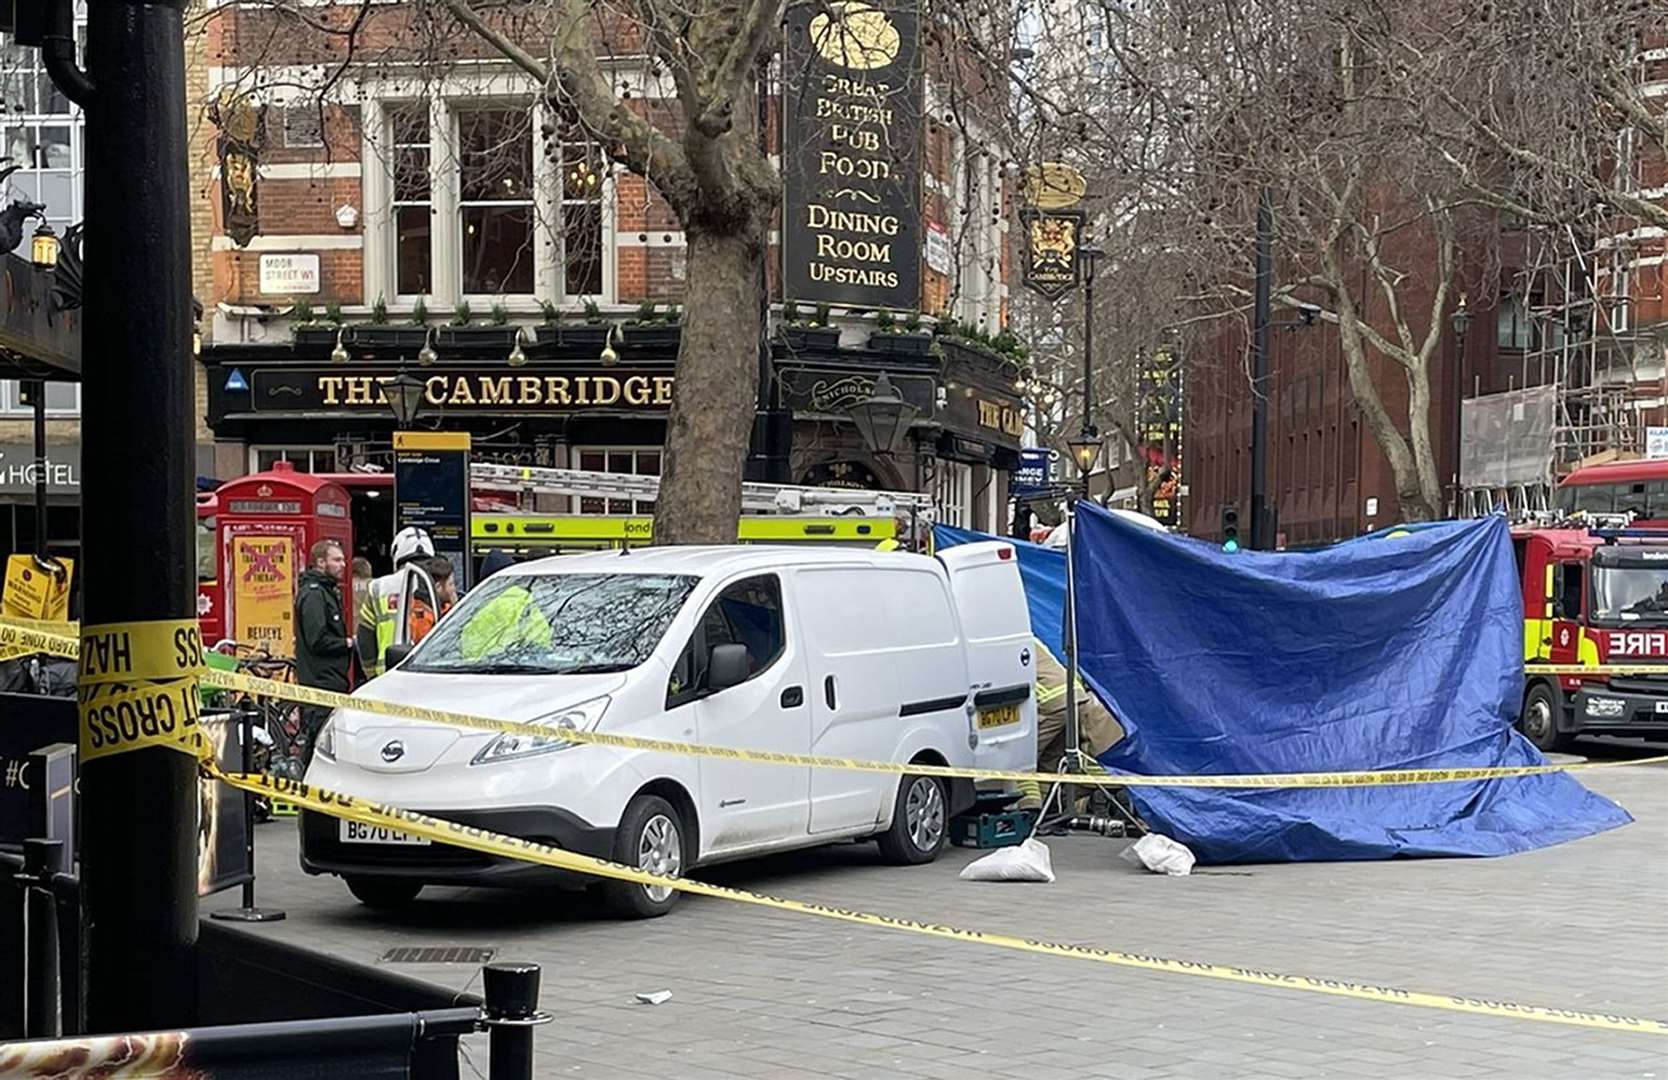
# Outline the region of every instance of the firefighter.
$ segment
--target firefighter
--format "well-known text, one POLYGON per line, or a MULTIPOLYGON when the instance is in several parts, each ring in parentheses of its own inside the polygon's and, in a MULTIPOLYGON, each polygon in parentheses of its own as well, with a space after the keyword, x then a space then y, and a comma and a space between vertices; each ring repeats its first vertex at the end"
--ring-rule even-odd
MULTIPOLYGON (((1065 669, 1041 642, 1033 640, 1034 653, 1037 658, 1036 694, 1038 703, 1037 772, 1057 773, 1066 751, 1067 690, 1065 669)), ((1124 736, 1121 725, 1079 678, 1076 688, 1079 723, 1079 741, 1082 752, 1097 758, 1124 736)), ((1018 809, 1039 809, 1042 803, 1041 785, 1035 781, 1022 781, 1019 785, 1022 795, 1018 809)))
POLYGON ((433 544, 425 530, 408 526, 396 534, 391 549, 396 571, 371 581, 364 591, 364 598, 356 613, 356 631, 361 659, 368 678, 373 678, 383 672, 386 649, 397 641, 397 623, 400 600, 417 568, 411 565, 435 556, 433 544))

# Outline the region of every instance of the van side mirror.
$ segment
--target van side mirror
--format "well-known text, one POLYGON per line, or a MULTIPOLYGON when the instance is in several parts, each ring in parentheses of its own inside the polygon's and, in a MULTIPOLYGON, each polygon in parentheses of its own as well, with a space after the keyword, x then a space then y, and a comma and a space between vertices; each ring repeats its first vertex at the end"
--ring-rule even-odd
POLYGON ((722 644, 711 648, 705 683, 705 690, 716 692, 738 685, 746 681, 750 673, 750 664, 746 646, 739 644, 722 644))
POLYGON ((384 670, 391 670, 406 659, 415 647, 410 644, 392 644, 386 649, 384 670))

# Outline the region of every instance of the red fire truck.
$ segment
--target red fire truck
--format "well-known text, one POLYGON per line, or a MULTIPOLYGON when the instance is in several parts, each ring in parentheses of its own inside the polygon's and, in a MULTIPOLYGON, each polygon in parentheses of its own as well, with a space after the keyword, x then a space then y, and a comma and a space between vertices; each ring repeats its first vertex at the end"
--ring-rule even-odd
POLYGON ((1583 527, 1517 528, 1512 535, 1523 587, 1526 661, 1590 667, 1607 664, 1648 666, 1662 664, 1662 674, 1531 676, 1526 683, 1519 729, 1543 751, 1564 748, 1578 733, 1658 738, 1668 734, 1668 531, 1641 529, 1598 529, 1583 527))

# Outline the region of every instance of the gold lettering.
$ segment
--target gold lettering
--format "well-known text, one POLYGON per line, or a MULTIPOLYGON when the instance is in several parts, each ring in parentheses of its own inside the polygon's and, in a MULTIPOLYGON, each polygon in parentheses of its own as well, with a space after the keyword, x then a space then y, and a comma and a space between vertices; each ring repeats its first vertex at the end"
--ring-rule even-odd
POLYGON ((482 377, 480 385, 480 404, 513 404, 510 388, 510 381, 508 377, 482 377))
POLYGON ((452 391, 449 404, 475 404, 476 400, 468 379, 459 375, 452 391))
POLYGON ((318 388, 323 392, 323 405, 339 405, 338 394, 344 380, 342 376, 322 376, 317 379, 318 388))
POLYGON ((589 396, 591 378, 584 376, 574 378, 575 394, 575 403, 582 406, 592 404, 589 396))
POLYGON ((537 405, 543 403, 542 388, 542 378, 535 376, 522 376, 517 379, 518 389, 518 404, 525 405, 537 405))
POLYGON ((545 381, 546 404, 566 406, 570 404, 568 385, 569 380, 562 376, 546 376, 545 381))
POLYGON ((978 403, 978 418, 981 426, 995 428, 1001 428, 1001 407, 995 403, 981 400, 978 403))
POLYGON ((619 380, 610 376, 599 376, 592 379, 595 390, 595 395, 591 404, 601 406, 612 405, 620 401, 621 387, 619 380))
POLYGON ((432 405, 445 405, 448 385, 447 376, 436 375, 429 378, 425 381, 425 399, 432 405))
POLYGON ((820 232, 817 236, 817 256, 835 259, 885 263, 891 261, 890 244, 880 244, 872 241, 860 240, 855 241, 836 238, 820 232))
POLYGON ((657 376, 653 378, 654 392, 653 405, 670 405, 672 397, 674 378, 670 376, 657 376))
POLYGON ((350 406, 355 405, 369 405, 373 403, 371 392, 373 381, 369 376, 351 376, 343 378, 346 391, 345 404, 350 406))
POLYGON ((813 203, 807 205, 807 226, 812 229, 828 229, 845 232, 876 233, 891 237, 898 235, 901 227, 899 218, 895 215, 833 209, 823 205, 813 203))
POLYGON ((649 404, 651 399, 650 384, 648 378, 641 376, 632 376, 624 380, 623 387, 623 393, 626 404, 641 406, 649 404))

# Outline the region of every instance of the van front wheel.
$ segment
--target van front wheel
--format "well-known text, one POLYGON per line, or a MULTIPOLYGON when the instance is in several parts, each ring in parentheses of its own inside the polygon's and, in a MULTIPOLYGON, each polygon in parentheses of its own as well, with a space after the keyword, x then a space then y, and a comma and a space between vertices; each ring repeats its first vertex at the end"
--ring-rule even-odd
POLYGON ((948 833, 948 804, 943 781, 935 777, 906 775, 901 780, 890 828, 878 837, 880 852, 885 860, 896 865, 917 865, 934 861, 943 849, 948 833))
MULTIPOLYGON (((643 793, 634 798, 625 810, 615 835, 614 861, 631 867, 671 875, 682 875, 687 863, 684 826, 676 809, 663 798, 643 793)), ((613 913, 626 918, 655 918, 667 913, 677 904, 680 893, 667 885, 646 885, 610 879, 603 887, 604 896, 613 913)))

